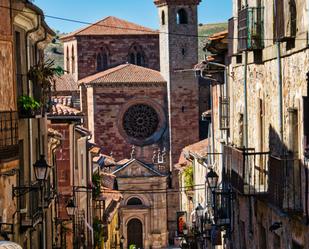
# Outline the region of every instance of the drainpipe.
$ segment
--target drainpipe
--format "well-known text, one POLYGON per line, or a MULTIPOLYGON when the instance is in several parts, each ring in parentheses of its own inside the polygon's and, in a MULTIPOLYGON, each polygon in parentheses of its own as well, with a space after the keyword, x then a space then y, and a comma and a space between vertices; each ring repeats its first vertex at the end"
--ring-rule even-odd
POLYGON ((244 147, 247 148, 248 148, 248 118, 247 93, 247 75, 248 57, 248 52, 246 51, 244 51, 244 87, 244 147))
MULTIPOLYGON (((32 178, 32 171, 33 153, 32 155, 33 149, 33 135, 32 131, 33 127, 32 128, 32 123, 31 119, 28 119, 28 135, 29 153, 29 157, 28 164, 29 162, 28 181, 29 181, 28 184, 31 184, 32 178)), ((40 21, 39 14, 37 17, 37 25, 36 27, 32 29, 27 31, 25 35, 25 50, 26 64, 27 72, 30 68, 30 64, 29 55, 28 53, 30 52, 28 49, 29 44, 28 39, 30 34, 37 31, 39 29, 40 21)), ((27 93, 29 96, 30 92, 30 88, 28 79, 26 79, 27 85, 27 93)), ((30 231, 30 244, 32 248, 32 228, 30 231)))
MULTIPOLYGON (((89 193, 88 189, 87 191, 87 222, 90 222, 90 223, 92 227, 92 221, 91 221, 92 213, 92 209, 89 210, 89 206, 91 206, 91 199, 89 195, 92 195, 92 192, 89 193)), ((88 188, 88 182, 89 178, 90 178, 92 182, 92 156, 90 156, 91 160, 91 162, 88 166, 86 170, 86 178, 87 180, 86 185, 88 188), (91 172, 90 172, 89 171, 89 167, 91 170, 91 172), (89 176, 89 172, 90 174, 89 176)), ((87 151, 86 156, 87 164, 88 164, 90 160, 89 159, 89 150, 88 152, 89 146, 89 142, 92 138, 92 134, 89 134, 88 139, 87 137, 86 147, 87 151)), ((93 246, 94 236, 92 230, 91 234, 91 238, 90 245, 93 246)), ((88 237, 89 233, 87 233, 88 245, 89 247, 89 239, 88 237)))

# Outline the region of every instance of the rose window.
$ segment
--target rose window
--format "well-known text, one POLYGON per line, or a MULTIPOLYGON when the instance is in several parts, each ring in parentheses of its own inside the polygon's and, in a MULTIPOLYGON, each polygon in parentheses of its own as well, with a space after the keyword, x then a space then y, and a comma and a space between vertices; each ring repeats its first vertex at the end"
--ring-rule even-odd
POLYGON ((127 134, 127 135, 136 139, 145 139, 149 137, 155 133, 158 127, 159 123, 159 117, 155 109, 152 107, 148 105, 142 104, 137 104, 128 108, 128 109, 125 113, 123 119, 123 126, 124 130, 127 134))

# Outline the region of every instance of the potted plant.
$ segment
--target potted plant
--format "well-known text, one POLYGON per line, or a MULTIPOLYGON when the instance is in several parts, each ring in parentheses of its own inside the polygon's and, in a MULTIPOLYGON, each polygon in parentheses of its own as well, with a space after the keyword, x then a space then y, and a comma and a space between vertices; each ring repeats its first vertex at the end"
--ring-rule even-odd
POLYGON ((59 77, 64 74, 65 71, 60 67, 54 67, 54 61, 52 60, 47 60, 44 62, 38 63, 38 64, 31 67, 28 72, 28 78, 32 81, 34 89, 35 88, 40 87, 41 89, 40 90, 41 96, 37 96, 40 98, 40 102, 44 110, 49 108, 49 104, 51 96, 51 90, 52 86, 55 90, 55 82, 56 78, 54 77, 59 77))
POLYGON ((19 117, 22 118, 31 118, 35 116, 37 110, 39 110, 41 105, 39 105, 41 104, 32 97, 25 95, 23 95, 18 98, 18 103, 19 117))

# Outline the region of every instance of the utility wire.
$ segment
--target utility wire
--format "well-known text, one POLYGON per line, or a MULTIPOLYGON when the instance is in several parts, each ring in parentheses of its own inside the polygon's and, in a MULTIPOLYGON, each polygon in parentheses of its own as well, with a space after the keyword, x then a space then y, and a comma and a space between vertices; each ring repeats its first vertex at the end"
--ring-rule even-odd
MULTIPOLYGON (((180 33, 165 32, 161 31, 156 31, 148 30, 146 31, 142 29, 128 28, 114 26, 101 24, 97 23, 92 23, 80 20, 67 18, 56 16, 51 15, 47 15, 43 15, 48 18, 53 19, 70 22, 94 26, 100 26, 110 28, 125 30, 129 30, 143 32, 147 32, 155 34, 164 34, 178 36, 188 37, 207 38, 211 37, 211 35, 195 35, 180 33)), ((26 13, 35 14, 39 16, 39 14, 32 12, 24 10, 21 10, 10 7, 0 5, 0 8, 3 8, 13 10, 18 12, 22 12, 26 13)), ((223 39, 230 40, 243 40, 248 38, 246 37, 226 37, 223 39)), ((274 41, 274 38, 261 38, 258 40, 269 40, 274 41)), ((302 40, 307 41, 307 38, 296 38, 293 40, 302 40)))

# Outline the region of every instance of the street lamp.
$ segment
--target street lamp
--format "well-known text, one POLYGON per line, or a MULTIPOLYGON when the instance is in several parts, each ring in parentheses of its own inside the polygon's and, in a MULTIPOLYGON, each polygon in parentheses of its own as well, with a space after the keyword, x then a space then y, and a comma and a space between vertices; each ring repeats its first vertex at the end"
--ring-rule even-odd
POLYGON ((214 172, 212 168, 211 168, 209 172, 207 173, 206 178, 208 185, 211 190, 212 191, 213 191, 217 188, 218 180, 219 177, 215 171, 214 172))
POLYGON ((66 206, 66 209, 68 216, 72 218, 75 214, 76 208, 73 198, 72 200, 71 198, 66 206))
POLYGON ((47 163, 45 159, 45 155, 41 155, 39 160, 36 161, 33 166, 34 168, 35 176, 38 181, 46 181, 48 176, 48 170, 50 166, 47 163))

